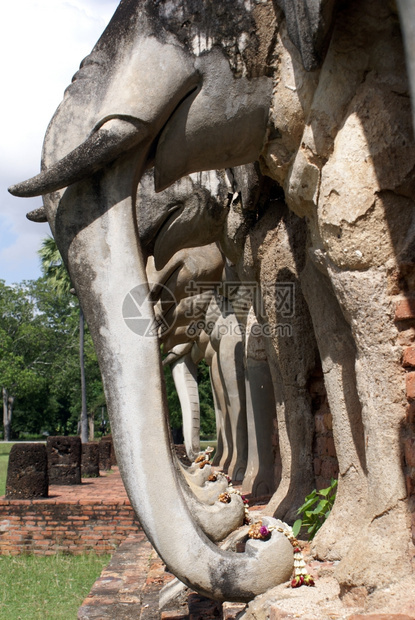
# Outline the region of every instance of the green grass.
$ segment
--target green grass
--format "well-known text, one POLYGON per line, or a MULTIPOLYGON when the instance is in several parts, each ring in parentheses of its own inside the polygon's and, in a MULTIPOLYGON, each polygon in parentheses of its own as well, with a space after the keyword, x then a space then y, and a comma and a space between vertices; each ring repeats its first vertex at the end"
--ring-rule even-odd
POLYGON ((201 450, 205 450, 208 446, 215 448, 215 450, 217 445, 217 441, 216 439, 214 440, 209 440, 211 441, 205 440, 201 440, 200 442, 200 446, 201 450))
POLYGON ((73 556, 68 555, 42 556, 26 555, 11 557, 0 556, 0 620, 41 620, 45 619, 56 620, 76 620, 78 609, 89 592, 92 586, 109 560, 109 555, 97 556, 93 554, 73 556))
MULTIPOLYGON (((0 620, 40 620, 44 618, 52 620, 76 620, 78 609, 103 569, 109 561, 110 555, 97 556, 93 554, 77 556, 63 555, 46 556, 23 555, 12 557, 0 556, 0 620)), ((6 482, 8 458, 12 445, 0 443, 0 496, 4 495, 6 482)))
POLYGON ((13 444, 9 443, 0 443, 0 497, 4 495, 5 493, 7 470, 9 455, 11 449, 13 444))

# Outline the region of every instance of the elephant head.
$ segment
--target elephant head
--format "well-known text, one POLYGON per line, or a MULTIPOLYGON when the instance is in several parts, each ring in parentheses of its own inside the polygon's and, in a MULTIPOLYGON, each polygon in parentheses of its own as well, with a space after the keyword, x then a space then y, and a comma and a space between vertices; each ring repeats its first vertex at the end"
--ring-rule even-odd
POLYGON ((195 173, 180 179, 166 190, 158 193, 154 193, 154 176, 151 170, 143 175, 137 189, 136 206, 136 215, 140 241, 143 252, 154 257, 155 278, 167 281, 171 271, 178 269, 174 260, 166 270, 167 264, 177 252, 184 249, 205 246, 217 241, 220 237, 226 221, 232 196, 232 186, 224 170, 195 173))
MULTIPOLYGON (((280 554, 263 542, 249 543, 245 554, 234 554, 218 549, 201 533, 188 509, 170 456, 165 396, 157 338, 146 336, 139 326, 133 334, 122 316, 123 299, 136 288, 142 326, 153 320, 135 217, 137 185, 147 167, 154 166, 156 190, 161 190, 189 172, 238 166, 256 160, 266 139, 276 61, 274 50, 280 14, 271 0, 225 0, 219 4, 186 0, 158 4, 150 0, 122 0, 111 22, 90 55, 83 62, 46 132, 40 175, 10 189, 18 197, 43 194, 48 221, 69 270, 93 336, 102 372, 118 459, 125 486, 145 532, 169 568, 187 585, 213 598, 229 600, 247 600, 289 577, 292 566, 292 549, 285 536, 272 535, 280 554)), ((315 68, 324 49, 335 0, 278 0, 276 4, 286 11, 287 32, 299 50, 306 70, 315 68)), ((412 3, 399 0, 402 16, 412 3)), ((280 129, 273 138, 280 139, 280 129)))
MULTIPOLYGON (((43 194, 48 221, 67 266, 93 336, 102 373, 120 470, 131 502, 148 537, 172 572, 195 590, 220 600, 247 600, 290 577, 293 562, 291 545, 284 535, 273 531, 271 542, 249 541, 244 555, 221 551, 204 536, 189 510, 171 456, 159 347, 156 336, 146 336, 144 327, 154 319, 135 215, 138 182, 147 167, 154 165, 157 190, 162 189, 186 173, 207 169, 240 165, 257 159, 265 138, 272 83, 266 76, 266 59, 272 35, 264 42, 254 35, 255 20, 261 18, 264 3, 230 2, 225 2, 219 14, 213 16, 208 3, 155 3, 151 1, 122 0, 111 22, 90 55, 83 62, 49 126, 44 143, 41 174, 11 189, 12 193, 23 196, 43 194), (134 288, 140 311, 138 328, 131 331, 123 317, 123 301, 134 288), (230 11, 236 20, 228 21, 230 11), (223 52, 217 45, 225 42, 223 52)), ((149 243, 157 243, 157 233, 174 224, 180 210, 168 214, 148 236, 149 243)))

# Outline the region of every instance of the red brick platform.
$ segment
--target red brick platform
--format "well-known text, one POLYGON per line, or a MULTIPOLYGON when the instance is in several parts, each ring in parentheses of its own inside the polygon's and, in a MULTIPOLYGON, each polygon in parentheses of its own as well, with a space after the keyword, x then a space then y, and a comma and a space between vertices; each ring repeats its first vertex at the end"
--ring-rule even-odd
MULTIPOLYGON (((95 479, 84 479, 82 485, 70 486, 50 486, 50 498, 39 500, 6 500, 0 497, 0 554, 14 554, 30 552, 40 555, 50 555, 60 551, 77 554, 92 550, 98 553, 115 552, 110 563, 103 571, 78 613, 78 620, 228 620, 235 619, 244 606, 230 603, 218 604, 187 590, 174 600, 163 610, 159 611, 159 590, 174 578, 165 568, 143 533, 134 515, 123 485, 118 469, 114 468, 113 472, 102 472, 102 477, 95 479)), ((408 615, 408 609, 415 610, 415 606, 409 606, 412 581, 409 587, 402 583, 402 592, 396 592, 392 599, 406 603, 404 612, 397 613, 396 605, 385 604, 378 613, 349 609, 343 607, 340 614, 326 616, 320 607, 317 616, 309 616, 319 620, 333 617, 357 620, 407 620, 415 617, 415 613, 408 615)), ((289 614, 276 603, 270 607, 270 619, 307 617, 291 609, 294 602, 292 593, 302 599, 314 589, 307 588, 310 592, 291 591, 289 614)), ((329 570, 328 563, 312 563, 311 567, 318 577, 329 570)), ((256 498, 254 509, 259 508, 266 498, 256 498)), ((316 593, 324 586, 324 577, 317 582, 316 593)))
POLYGON ((338 595, 339 587, 333 576, 334 566, 332 562, 310 561, 309 567, 316 580, 316 588, 289 589, 285 583, 276 590, 268 592, 269 599, 267 604, 262 596, 254 600, 251 606, 234 603, 216 603, 185 588, 160 611, 159 606, 159 597, 161 589, 175 578, 168 571, 142 532, 130 536, 122 543, 94 585, 78 612, 78 620, 235 620, 246 610, 246 619, 291 620, 301 618, 308 620, 414 620, 415 604, 414 593, 410 592, 411 582, 404 584, 402 590, 393 592, 389 601, 375 611, 370 604, 365 613, 367 594, 363 594, 364 588, 358 588, 342 601, 338 595), (402 611, 396 612, 400 606, 402 611))
POLYGON ((78 612, 78 620, 233 620, 239 612, 245 608, 245 604, 218 603, 208 599, 186 589, 163 610, 159 612, 159 595, 162 588, 175 578, 166 568, 142 532, 129 536, 121 545, 106 568, 105 568, 78 612))
POLYGON ((82 484, 72 486, 50 485, 48 498, 32 500, 7 500, 0 497, 0 555, 17 555, 23 553, 33 553, 37 555, 50 555, 60 552, 80 554, 90 550, 98 554, 111 553, 132 533, 136 533, 141 529, 126 494, 118 469, 114 468, 112 472, 102 472, 100 477, 83 479, 82 484))

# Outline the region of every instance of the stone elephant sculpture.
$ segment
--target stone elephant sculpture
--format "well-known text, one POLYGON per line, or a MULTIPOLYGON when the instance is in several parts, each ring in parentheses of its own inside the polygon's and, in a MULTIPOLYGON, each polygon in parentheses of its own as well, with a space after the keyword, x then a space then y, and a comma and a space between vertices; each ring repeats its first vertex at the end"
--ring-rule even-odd
MULTIPOLYGON (((244 337, 243 328, 238 322, 229 301, 218 301, 217 291, 222 283, 222 274, 214 273, 215 262, 211 259, 216 254, 222 269, 224 265, 223 256, 215 244, 186 251, 193 272, 188 281, 189 285, 200 291, 197 312, 189 312, 189 307, 184 307, 185 331, 182 330, 180 310, 175 313, 175 322, 171 331, 160 337, 168 354, 162 364, 170 364, 182 408, 184 440, 189 458, 194 459, 200 449, 200 410, 196 377, 197 366, 202 359, 206 360, 210 368, 211 383, 214 396, 220 454, 217 463, 231 478, 234 482, 241 482, 245 473, 247 454, 247 438, 244 365, 244 337), (212 277, 206 282, 198 280, 195 266, 201 262, 206 273, 212 277)), ((152 272, 149 281, 154 282, 156 273, 152 272)), ((180 252, 172 258, 174 264, 181 254, 180 252)))
POLYGON ((223 256, 215 244, 211 244, 202 248, 194 248, 178 251, 160 271, 155 269, 154 260, 149 259, 147 266, 148 278, 155 291, 156 299, 161 295, 156 292, 161 283, 160 294, 166 288, 174 294, 175 306, 170 308, 162 299, 156 302, 155 310, 156 320, 161 326, 160 337, 166 357, 163 361, 163 365, 170 365, 181 405, 183 421, 183 433, 187 456, 193 461, 200 451, 200 409, 197 382, 197 364, 204 356, 192 356, 192 350, 199 339, 208 306, 221 281, 224 263, 223 256))
MULTIPOLYGON (((136 184, 147 167, 154 165, 156 191, 193 171, 237 166, 260 159, 262 170, 282 186, 288 207, 308 221, 307 262, 300 277, 310 310, 330 400, 340 473, 337 503, 317 543, 322 553, 343 558, 337 574, 341 584, 373 587, 410 573, 407 493, 401 463, 400 429, 405 420, 405 404, 397 329, 393 322, 389 278, 399 273, 400 263, 409 262, 413 233, 414 150, 410 104, 398 18, 394 5, 373 0, 355 0, 342 4, 312 0, 224 2, 217 13, 209 2, 158 3, 123 0, 105 32, 80 69, 51 122, 44 143, 41 174, 10 189, 17 196, 43 195, 48 219, 84 309, 99 356, 121 472, 131 501, 147 534, 170 569, 194 588, 218 599, 247 600, 288 576, 291 563, 288 548, 282 551, 272 576, 266 558, 266 545, 237 556, 216 549, 198 531, 182 497, 167 447, 154 468, 151 445, 168 444, 162 380, 156 339, 140 337, 140 357, 120 311, 123 297, 146 278, 134 220, 136 184), (354 527, 348 528, 342 513, 354 496, 354 527), (136 436, 146 437, 145 445, 135 443, 136 436), (136 376, 143 378, 143 385, 136 387, 136 376)), ((414 82, 413 2, 399 0, 412 86, 414 82)), ((152 319, 152 308, 143 295, 142 316, 152 319)), ((172 212, 169 227, 178 214, 172 212)))
MULTIPOLYGON (((243 487, 245 493, 272 494, 279 482, 279 489, 272 501, 272 511, 280 518, 295 520, 297 508, 314 485, 312 458, 313 424, 310 397, 305 387, 315 364, 316 350, 310 319, 300 290, 295 281, 304 259, 304 227, 295 215, 286 220, 286 208, 275 184, 263 177, 255 164, 213 173, 204 179, 191 174, 191 182, 177 188, 175 184, 157 194, 152 190, 151 173, 146 173, 144 183, 137 191, 137 221, 143 248, 154 254, 150 280, 168 285, 182 301, 172 309, 163 302, 160 325, 174 323, 174 332, 166 331, 162 337, 169 351, 177 345, 180 358, 177 370, 193 385, 190 369, 202 355, 201 348, 211 368, 217 410, 230 413, 231 423, 226 434, 221 434, 222 425, 219 421, 219 440, 223 437, 226 443, 223 458, 217 462, 227 469, 234 480, 241 481, 246 465, 246 428, 241 407, 241 394, 247 393, 249 436, 248 465, 243 487), (208 322, 217 324, 212 334, 202 332, 195 341, 191 351, 188 339, 188 311, 189 293, 175 283, 178 275, 193 272, 202 280, 217 265, 214 252, 204 265, 203 254, 207 247, 186 252, 178 252, 165 264, 165 256, 170 256, 172 247, 177 248, 190 243, 205 243, 204 237, 217 242, 227 258, 223 291, 238 308, 238 317, 219 308, 214 299, 208 322), (269 287, 272 296, 278 286, 295 288, 296 313, 289 321, 282 316, 266 315, 260 289, 269 287), (177 204, 185 205, 181 213, 180 234, 163 235, 163 244, 153 242, 152 234, 177 204), (246 365, 243 360, 241 332, 246 324, 251 303, 264 325, 253 325, 251 320, 246 345, 246 365), (263 261, 248 256, 247 247, 258 245, 258 240, 271 233, 273 241, 271 253, 258 246, 256 252, 264 257, 263 261), (275 470, 272 440, 276 416, 280 430, 281 465, 275 470), (216 203, 216 212, 227 219, 200 221, 200 201, 208 206, 216 203), (264 328, 269 330, 271 321, 274 338, 267 338, 266 352, 259 333, 264 328), (278 255, 277 269, 267 264, 278 255), (224 343, 215 333, 226 331, 224 343), (279 332, 279 327, 289 328, 289 335, 279 332), (246 376, 246 391, 242 386, 244 367, 246 376), (183 260, 189 263, 182 273, 183 260), (267 276, 259 278, 258 269, 267 276), (230 354, 226 356, 225 340, 230 354), (260 221, 255 222, 260 212, 260 221)), ((199 301, 202 311, 206 308, 212 290, 206 288, 207 298, 199 301)))
MULTIPOLYGON (((187 387, 179 392, 184 420, 185 443, 189 458, 193 458, 199 450, 198 394, 194 376, 197 362, 206 357, 211 367, 216 385, 227 385, 224 405, 229 413, 228 428, 229 458, 226 464, 232 477, 241 481, 246 464, 246 432, 245 391, 240 375, 244 368, 242 346, 237 347, 234 339, 241 340, 241 334, 226 333, 223 341, 217 334, 221 311, 213 299, 215 291, 221 284, 224 265, 223 253, 211 241, 219 241, 223 236, 232 188, 224 171, 194 175, 155 195, 153 173, 145 173, 137 192, 136 213, 141 247, 147 258, 147 274, 152 286, 151 298, 156 304, 156 320, 160 325, 159 334, 172 369, 176 384, 187 387), (213 324, 208 333, 192 326, 199 321, 213 324), (214 356, 220 349, 223 360, 230 357, 226 367, 214 356), (175 303, 169 303, 169 290, 173 293, 175 303), (209 319, 206 319, 206 312, 210 306, 209 319), (196 287, 192 295, 191 286, 196 287), (235 355, 240 360, 236 364, 235 355), (182 249, 193 245, 189 250, 182 249)), ((229 321, 230 311, 223 313, 222 322, 229 321)))

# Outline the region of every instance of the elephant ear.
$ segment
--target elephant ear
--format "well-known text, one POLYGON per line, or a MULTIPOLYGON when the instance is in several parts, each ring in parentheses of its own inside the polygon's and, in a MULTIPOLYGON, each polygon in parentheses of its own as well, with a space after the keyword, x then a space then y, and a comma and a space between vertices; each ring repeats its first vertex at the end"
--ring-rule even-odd
POLYGON ((305 69, 310 71, 318 68, 323 60, 328 41, 329 36, 331 32, 336 5, 338 4, 337 0, 276 0, 277 4, 284 12, 286 19, 288 35, 301 54, 302 61, 305 69))

